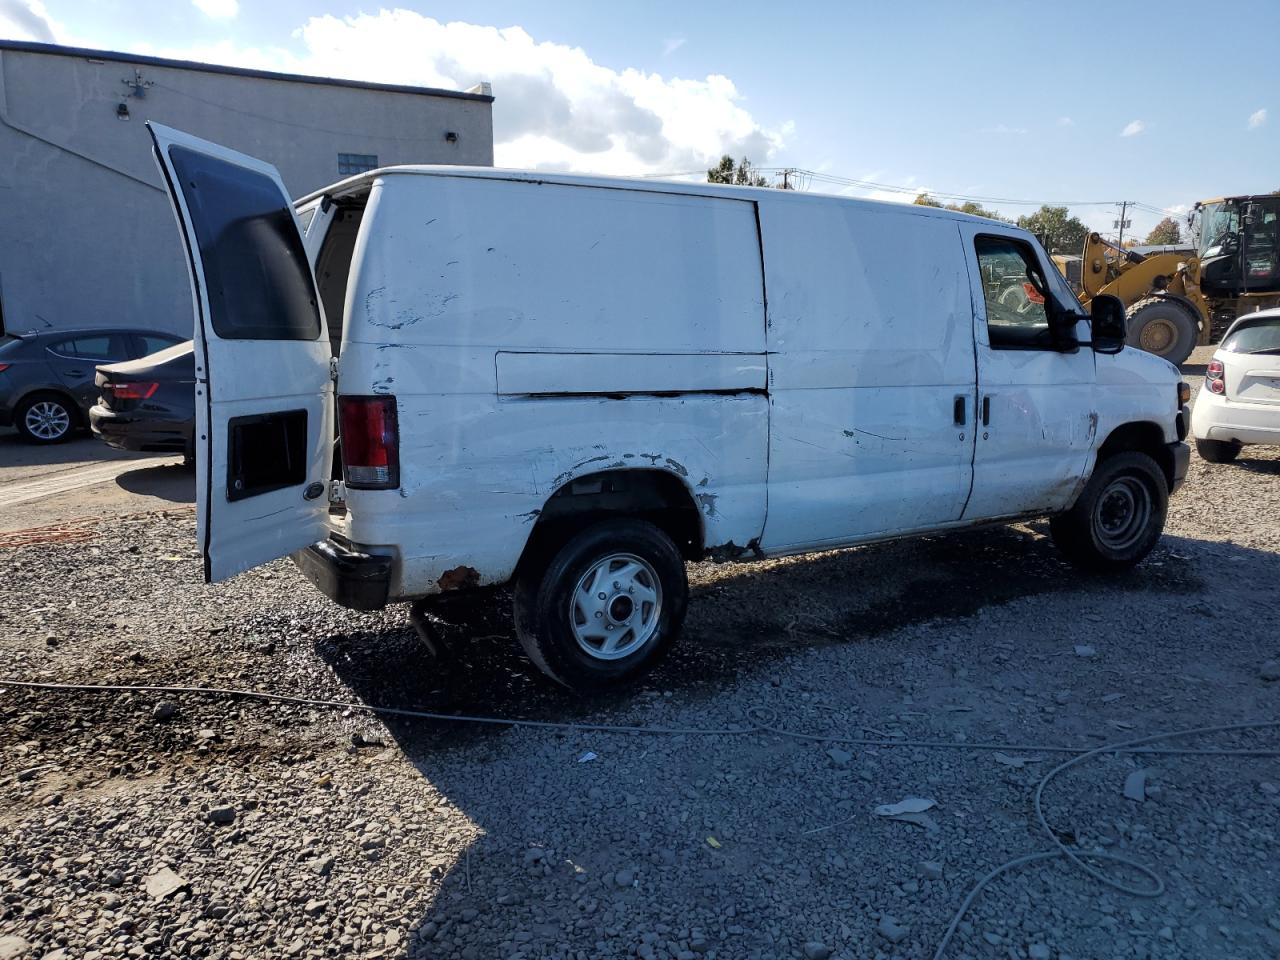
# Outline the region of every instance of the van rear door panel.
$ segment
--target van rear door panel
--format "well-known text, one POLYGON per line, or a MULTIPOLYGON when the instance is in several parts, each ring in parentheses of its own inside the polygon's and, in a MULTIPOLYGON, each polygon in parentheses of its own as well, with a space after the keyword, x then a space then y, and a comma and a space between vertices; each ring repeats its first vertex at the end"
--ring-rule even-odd
POLYGON ((330 346, 314 280, 290 200, 277 171, 268 164, 159 125, 148 124, 187 249, 195 312, 197 508, 199 541, 203 550, 206 581, 215 581, 288 554, 327 536, 327 481, 331 465, 333 392, 329 371, 330 346))

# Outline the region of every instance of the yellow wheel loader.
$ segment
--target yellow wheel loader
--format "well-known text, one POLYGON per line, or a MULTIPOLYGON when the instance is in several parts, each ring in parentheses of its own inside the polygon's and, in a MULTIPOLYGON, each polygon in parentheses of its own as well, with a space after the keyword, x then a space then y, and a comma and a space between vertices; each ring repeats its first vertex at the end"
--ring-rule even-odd
POLYGON ((1086 308, 1094 296, 1105 293, 1119 297, 1127 308, 1129 344, 1156 354, 1181 365, 1195 346, 1214 342, 1239 314, 1280 305, 1280 194, 1224 198, 1196 203, 1191 219, 1196 252, 1141 254, 1119 248, 1093 232, 1087 237, 1081 257, 1053 257, 1086 308))

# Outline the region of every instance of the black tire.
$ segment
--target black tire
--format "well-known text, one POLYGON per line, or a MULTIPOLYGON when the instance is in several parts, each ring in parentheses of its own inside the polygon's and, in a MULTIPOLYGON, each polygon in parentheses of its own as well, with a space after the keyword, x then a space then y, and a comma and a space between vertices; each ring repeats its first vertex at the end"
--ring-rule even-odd
POLYGON ((1129 310, 1126 341, 1128 345, 1151 352, 1177 365, 1184 363, 1198 342, 1198 317, 1180 301, 1161 297, 1151 297, 1139 301, 1129 310))
POLYGON ((1195 445, 1198 455, 1207 462, 1214 463, 1228 463, 1236 459, 1242 450, 1242 444, 1235 441, 1221 441, 1196 438, 1195 445))
POLYGON ((1108 572, 1130 568, 1145 558, 1162 534, 1167 513, 1168 485, 1164 474, 1154 459, 1145 453, 1128 451, 1114 454, 1098 463, 1085 489, 1071 510, 1050 519, 1050 530, 1055 543, 1068 560, 1078 567, 1095 572, 1108 572))
POLYGON ((513 594, 514 622, 522 645, 533 663, 554 680, 579 693, 596 692, 630 683, 653 667, 663 658, 679 634, 687 608, 688 588, 684 560, 670 538, 655 525, 631 518, 601 521, 578 532, 554 552, 547 563, 526 562, 516 578, 513 594), (593 644, 581 633, 601 627, 613 630, 618 623, 619 634, 603 637, 594 654, 587 650, 593 644), (603 600, 595 590, 578 592, 586 577, 612 576, 614 568, 622 579, 600 583, 603 600), (655 593, 656 601, 634 602, 633 596, 655 593), (619 649, 605 653, 604 644, 613 641, 619 649), (583 609, 583 599, 599 608, 583 609), (626 558, 639 561, 633 571, 626 558), (625 589, 627 582, 633 585, 630 594, 625 589))
POLYGON ((80 424, 79 410, 65 397, 55 393, 37 393, 23 399, 14 411, 14 425, 20 435, 26 442, 41 445, 50 445, 64 442, 70 439, 80 424), (62 430, 53 433, 53 428, 60 425, 62 430))

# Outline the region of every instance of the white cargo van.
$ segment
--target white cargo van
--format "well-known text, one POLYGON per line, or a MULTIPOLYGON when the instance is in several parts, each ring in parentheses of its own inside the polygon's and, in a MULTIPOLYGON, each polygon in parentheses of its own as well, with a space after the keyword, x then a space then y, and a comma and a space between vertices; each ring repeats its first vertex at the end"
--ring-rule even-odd
POLYGON ((581 690, 624 681, 656 662, 678 634, 688 597, 684 561, 777 556, 1045 515, 1058 545, 1074 563, 1119 569, 1142 560, 1161 534, 1169 497, 1188 467, 1186 387, 1167 361, 1124 346, 1123 309, 1113 298, 1095 298, 1092 324, 1031 234, 1014 226, 943 210, 781 191, 462 168, 401 166, 362 174, 292 204, 274 167, 154 124, 155 147, 187 243, 196 319, 199 532, 207 579, 217 581, 289 553, 323 593, 355 609, 511 583, 518 634, 531 658, 555 679, 581 690))

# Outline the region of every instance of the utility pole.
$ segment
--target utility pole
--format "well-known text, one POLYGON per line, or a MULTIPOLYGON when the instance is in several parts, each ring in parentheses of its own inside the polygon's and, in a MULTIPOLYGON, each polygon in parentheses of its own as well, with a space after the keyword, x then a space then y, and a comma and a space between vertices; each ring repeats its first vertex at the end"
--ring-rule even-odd
POLYGON ((792 183, 791 178, 801 172, 795 168, 784 168, 779 172, 782 179, 779 189, 790 190, 795 189, 792 183))
POLYGON ((1119 204, 1120 208, 1120 217, 1115 223, 1119 231, 1118 235, 1117 246, 1123 249, 1123 237, 1125 228, 1130 225, 1126 218, 1126 211, 1131 202, 1123 201, 1119 204))

